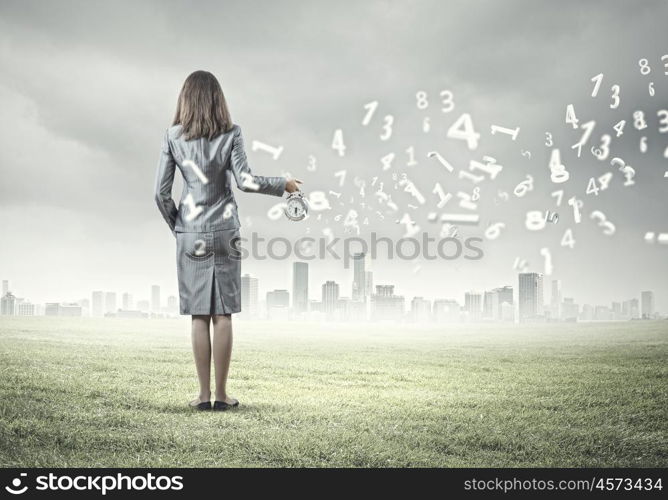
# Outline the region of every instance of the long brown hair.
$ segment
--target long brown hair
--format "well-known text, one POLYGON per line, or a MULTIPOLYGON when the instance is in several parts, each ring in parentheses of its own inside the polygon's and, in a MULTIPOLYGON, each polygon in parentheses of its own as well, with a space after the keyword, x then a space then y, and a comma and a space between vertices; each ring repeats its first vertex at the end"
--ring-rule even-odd
POLYGON ((232 126, 231 118, 221 86, 215 76, 210 72, 199 70, 190 74, 186 79, 179 95, 173 125, 182 124, 182 132, 186 140, 197 139, 205 136, 210 140, 222 133, 230 130, 232 126))

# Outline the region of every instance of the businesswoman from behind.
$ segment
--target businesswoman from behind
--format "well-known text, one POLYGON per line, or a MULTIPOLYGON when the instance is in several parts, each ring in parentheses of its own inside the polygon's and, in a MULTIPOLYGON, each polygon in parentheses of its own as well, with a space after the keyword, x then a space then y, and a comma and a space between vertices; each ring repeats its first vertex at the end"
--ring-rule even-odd
POLYGON ((192 315, 192 345, 200 389, 198 398, 190 402, 190 407, 201 410, 223 410, 238 406, 239 402, 228 394, 226 385, 232 350, 232 314, 240 311, 240 259, 231 257, 232 241, 239 236, 239 220, 236 201, 232 189, 232 178, 241 191, 281 196, 298 190, 299 180, 253 175, 247 162, 241 128, 232 122, 221 86, 213 74, 197 70, 186 78, 179 96, 173 125, 166 130, 162 144, 155 185, 155 201, 176 239, 177 270, 181 315, 192 315), (182 174, 184 186, 178 209, 171 194, 176 168, 182 174), (212 354, 215 370, 215 401, 211 405, 210 377, 212 354), (213 340, 210 335, 209 324, 213 324, 213 340))

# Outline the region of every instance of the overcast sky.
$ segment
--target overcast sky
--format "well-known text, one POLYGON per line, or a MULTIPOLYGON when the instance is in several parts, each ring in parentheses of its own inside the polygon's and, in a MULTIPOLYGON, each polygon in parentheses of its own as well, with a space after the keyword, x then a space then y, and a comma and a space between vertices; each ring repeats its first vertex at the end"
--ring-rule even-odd
MULTIPOLYGON (((153 201, 153 184, 162 134, 172 118, 179 89, 188 73, 203 68, 219 76, 233 116, 244 132, 251 166, 256 174, 277 175, 288 171, 304 181, 304 191, 331 190, 343 193, 328 213, 298 223, 268 220, 266 213, 279 199, 238 192, 244 236, 255 230, 264 237, 318 235, 326 228, 343 237, 342 223, 334 217, 353 208, 370 219, 362 231, 399 238, 405 229, 395 221, 407 213, 422 229, 438 236, 440 226, 427 221, 428 212, 467 212, 457 206, 457 191, 473 192, 474 184, 457 178, 457 172, 487 154, 504 167, 497 177, 480 182, 479 227, 460 227, 460 237, 482 236, 489 223, 503 222, 506 226, 497 240, 484 240, 482 261, 374 262, 374 282, 396 284, 398 294, 462 299, 464 291, 516 284, 515 257, 522 257, 532 271, 545 271, 541 248, 550 248, 555 278, 563 280, 563 293, 581 303, 601 303, 638 297, 641 290, 655 290, 657 308, 668 311, 668 246, 644 242, 645 232, 668 233, 666 187, 668 134, 661 134, 657 110, 668 109, 668 75, 660 56, 668 53, 667 2, 410 1, 208 2, 56 2, 4 0, 0 6, 0 106, 0 147, 4 154, 0 187, 0 275, 18 295, 35 301, 76 300, 96 289, 132 292, 136 299, 148 298, 150 284, 161 284, 165 294, 177 294, 174 240, 153 201), (381 219, 373 214, 386 210, 367 189, 366 201, 360 198, 353 177, 370 182, 377 175, 400 210, 381 219), (446 131, 462 113, 469 113, 481 140, 472 152, 465 141, 446 137, 446 131), (550 132, 571 177, 566 184, 551 183, 545 132, 550 132), (597 121, 580 159, 571 148, 584 132, 564 122, 567 104, 573 104, 579 123, 597 121), (540 231, 527 231, 524 220, 528 210, 557 210, 561 220, 540 231), (405 173, 426 198, 425 205, 413 210, 411 195, 393 188, 392 175, 405 173), (613 172, 609 187, 597 196, 585 194, 589 178, 613 172), (635 169, 634 186, 624 186, 624 177, 609 161, 617 155, 635 169), (600 162, 589 151, 606 133, 612 136, 610 157, 600 162), (249 148, 253 139, 285 148, 278 160, 249 148), (435 181, 455 196, 443 210, 436 209, 435 181), (589 214, 597 210, 615 225, 615 233, 608 237, 589 214), (529 174, 534 178, 535 189, 520 199, 512 191, 529 174), (341 128, 347 149, 344 158, 331 148, 333 132, 341 128), (455 109, 444 114, 438 94, 445 89, 454 94, 455 109), (575 225, 568 197, 583 199, 582 222, 575 225), (490 133, 491 124, 521 129, 515 142, 507 135, 490 133), (387 142, 380 139, 384 115, 394 116, 393 133, 387 142), (438 150, 457 170, 451 174, 426 153, 438 150), (368 126, 362 126, 366 102, 380 102, 368 126), (565 230, 571 227, 576 244, 572 250, 559 245, 565 230), (394 151, 396 158, 391 169, 382 172, 380 158, 394 151), (634 129, 634 111, 643 110, 648 128, 634 129), (604 73, 597 98, 592 98, 592 76, 604 73), (618 108, 610 109, 613 84, 620 87, 618 108), (417 91, 427 92, 428 108, 417 108, 417 91), (418 165, 407 166, 406 148, 413 146, 418 165), (551 191, 565 189, 563 205, 557 208, 551 191), (625 118, 624 135, 616 137, 612 127, 625 118), (509 192, 509 201, 494 202, 497 190, 509 192), (651 72, 643 75, 638 61, 647 58, 651 72), (308 171, 309 155, 316 157, 317 170, 308 171), (431 131, 422 132, 423 118, 430 117, 431 131), (343 187, 334 172, 348 171, 343 187), (647 152, 639 151, 642 136, 647 137, 647 152), (359 203, 365 201, 374 208, 365 212, 359 203)), ((243 270, 260 277, 260 291, 290 287, 290 261, 244 261, 243 270)), ((319 298, 321 283, 335 278, 349 297, 352 271, 343 271, 341 262, 314 262, 311 267, 311 298, 319 298)))

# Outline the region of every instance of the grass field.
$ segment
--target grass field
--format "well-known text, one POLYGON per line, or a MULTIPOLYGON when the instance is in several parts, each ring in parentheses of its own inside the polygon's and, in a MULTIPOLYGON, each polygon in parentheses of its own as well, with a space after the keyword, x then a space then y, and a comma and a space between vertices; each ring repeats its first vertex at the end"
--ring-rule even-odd
POLYGON ((193 412, 185 405, 198 392, 186 320, 65 319, 1 317, 0 322, 0 466, 97 467, 345 466, 546 467, 668 466, 668 321, 569 325, 429 327, 319 325, 237 322, 229 393, 242 401, 239 410, 226 412, 193 412))

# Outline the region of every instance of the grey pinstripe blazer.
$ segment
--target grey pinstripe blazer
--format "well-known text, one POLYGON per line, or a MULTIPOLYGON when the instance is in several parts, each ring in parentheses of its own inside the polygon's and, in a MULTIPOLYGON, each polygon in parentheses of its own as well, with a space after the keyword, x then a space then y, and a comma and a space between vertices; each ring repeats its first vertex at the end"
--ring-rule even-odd
POLYGON ((282 177, 267 177, 253 175, 248 164, 240 127, 235 124, 229 131, 210 140, 203 138, 187 141, 182 138, 180 125, 172 126, 165 131, 155 181, 155 200, 163 216, 173 233, 180 232, 202 232, 236 228, 240 226, 236 202, 231 187, 233 176, 239 189, 246 192, 256 192, 278 196, 282 196, 285 190, 286 179, 282 177), (180 171, 184 180, 181 202, 177 208, 171 194, 176 166, 180 171))

